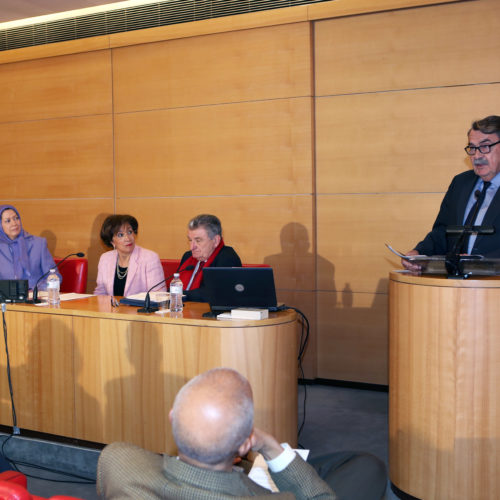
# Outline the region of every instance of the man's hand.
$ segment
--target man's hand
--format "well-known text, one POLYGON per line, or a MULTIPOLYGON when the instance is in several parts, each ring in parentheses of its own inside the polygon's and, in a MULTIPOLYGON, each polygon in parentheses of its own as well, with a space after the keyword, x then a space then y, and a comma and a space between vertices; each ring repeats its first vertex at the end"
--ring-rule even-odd
MULTIPOLYGON (((401 259, 402 266, 406 269, 413 273, 417 274, 421 274, 422 267, 420 264, 408 261, 404 259, 401 259)), ((416 250, 412 250, 408 252, 405 255, 409 256, 414 255, 419 255, 419 252, 416 250)))
POLYGON ((269 461, 275 458, 283 452, 284 450, 275 438, 271 435, 255 427, 250 438, 252 446, 252 450, 258 452, 262 454, 265 460, 269 461))

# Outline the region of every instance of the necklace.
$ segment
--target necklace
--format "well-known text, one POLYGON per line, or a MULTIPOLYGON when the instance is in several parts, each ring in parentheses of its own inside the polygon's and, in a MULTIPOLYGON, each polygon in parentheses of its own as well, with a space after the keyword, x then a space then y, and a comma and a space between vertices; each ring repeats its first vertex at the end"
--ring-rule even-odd
POLYGON ((122 270, 121 272, 118 264, 118 260, 117 258, 116 269, 116 273, 119 280, 121 280, 125 278, 127 276, 128 272, 128 266, 122 273, 122 270))

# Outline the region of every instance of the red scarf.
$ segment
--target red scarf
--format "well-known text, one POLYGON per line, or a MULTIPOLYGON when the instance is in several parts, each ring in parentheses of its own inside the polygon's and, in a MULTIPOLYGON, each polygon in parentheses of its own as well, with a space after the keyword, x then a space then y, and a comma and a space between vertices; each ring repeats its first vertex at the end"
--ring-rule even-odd
MULTIPOLYGON (((196 289, 200 287, 202 280, 202 269, 211 265, 216 257, 224 246, 224 242, 222 237, 218 245, 214 250, 206 262, 200 262, 198 269, 191 285, 190 290, 196 289)), ((190 281, 196 265, 199 261, 191 255, 189 258, 184 261, 179 272, 181 281, 183 282, 184 291, 188 285, 190 281), (189 270, 185 270, 185 268, 193 265, 193 269, 189 270)))

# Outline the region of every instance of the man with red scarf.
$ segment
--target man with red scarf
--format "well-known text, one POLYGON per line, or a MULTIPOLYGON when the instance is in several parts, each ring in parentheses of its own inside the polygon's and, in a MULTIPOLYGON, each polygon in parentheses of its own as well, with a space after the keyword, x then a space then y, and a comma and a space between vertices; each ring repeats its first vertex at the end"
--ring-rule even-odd
POLYGON ((215 215, 202 214, 193 218, 188 225, 188 238, 191 250, 183 255, 178 271, 183 284, 184 292, 188 301, 207 302, 205 288, 203 284, 203 267, 241 267, 242 263, 239 257, 232 247, 225 246, 222 236, 221 222, 215 215))

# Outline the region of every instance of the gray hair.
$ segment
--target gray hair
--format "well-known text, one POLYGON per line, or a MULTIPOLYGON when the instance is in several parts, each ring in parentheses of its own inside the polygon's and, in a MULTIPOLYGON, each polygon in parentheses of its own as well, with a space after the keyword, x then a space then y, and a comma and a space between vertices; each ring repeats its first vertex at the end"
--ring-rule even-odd
POLYGON ((247 379, 236 371, 228 368, 217 368, 208 371, 194 378, 181 388, 174 401, 172 419, 172 431, 179 452, 190 458, 202 463, 213 465, 225 462, 235 457, 241 444, 250 436, 253 428, 254 411, 251 387, 247 379), (207 390, 212 397, 212 403, 220 408, 224 415, 224 421, 218 427, 215 435, 206 436, 201 429, 205 426, 203 421, 185 421, 182 417, 182 412, 190 403, 190 398, 196 390, 203 394, 207 390))
POLYGON ((222 227, 219 218, 214 215, 206 214, 200 214, 191 219, 188 224, 188 230, 194 230, 202 226, 207 232, 207 234, 211 240, 217 235, 222 236, 222 227))

